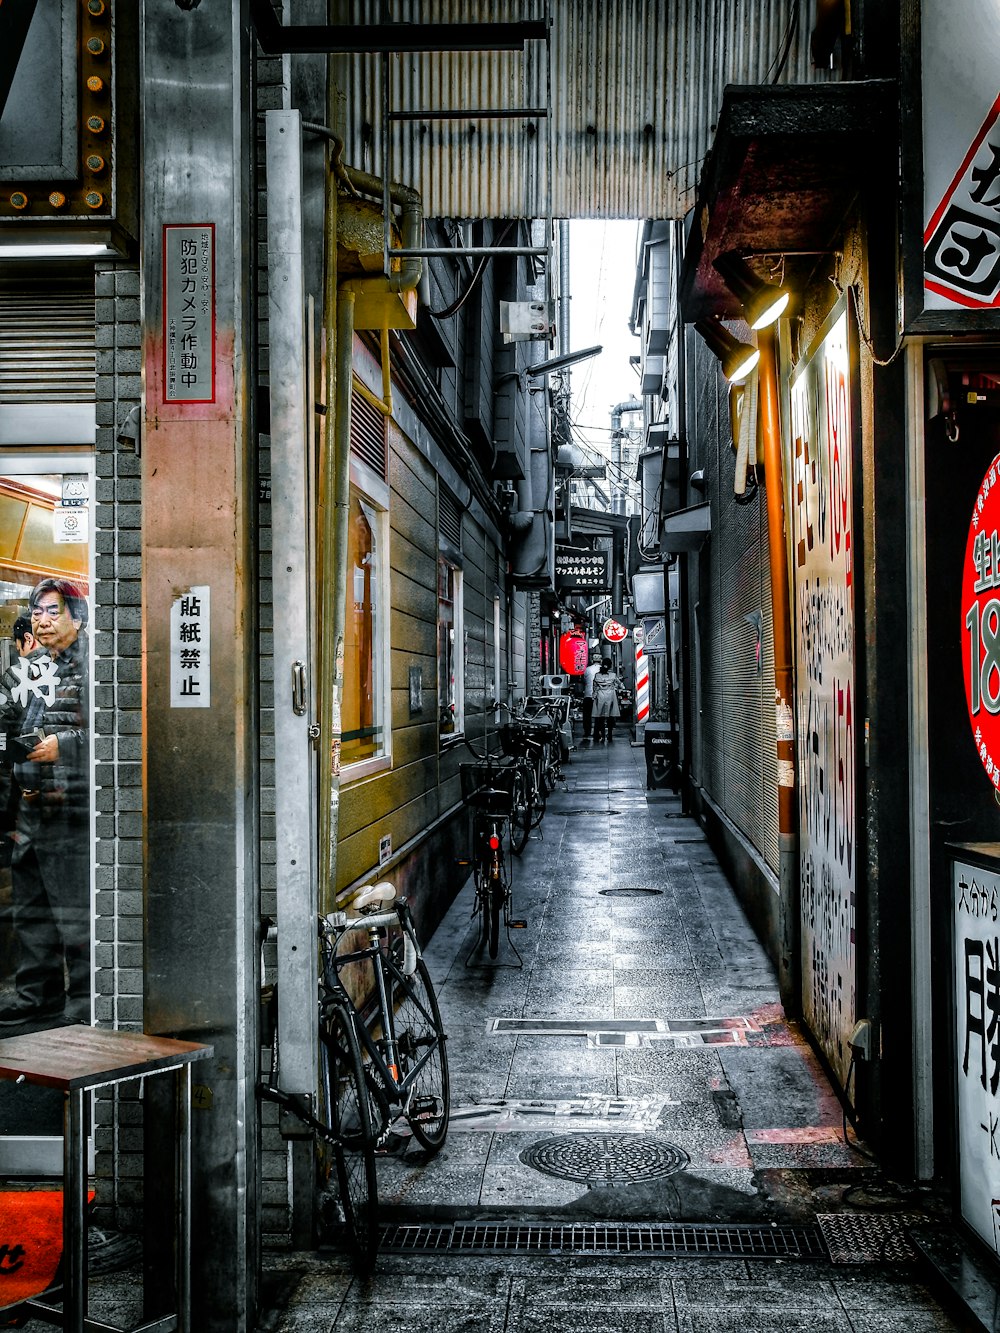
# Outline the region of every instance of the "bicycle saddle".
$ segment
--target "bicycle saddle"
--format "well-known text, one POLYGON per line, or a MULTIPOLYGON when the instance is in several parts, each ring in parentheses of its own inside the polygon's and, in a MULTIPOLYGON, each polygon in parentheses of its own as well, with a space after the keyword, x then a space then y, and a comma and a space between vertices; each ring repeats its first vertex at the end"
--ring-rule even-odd
POLYGON ((387 906, 396 899, 396 891, 393 885, 387 882, 381 882, 363 888, 354 898, 351 904, 354 909, 360 912, 387 906))

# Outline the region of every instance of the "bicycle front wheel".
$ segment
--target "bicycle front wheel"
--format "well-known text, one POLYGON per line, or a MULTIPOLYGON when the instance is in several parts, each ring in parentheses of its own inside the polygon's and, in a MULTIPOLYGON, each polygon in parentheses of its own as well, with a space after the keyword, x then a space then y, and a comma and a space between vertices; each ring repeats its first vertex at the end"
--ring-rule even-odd
POLYGON ((322 1115, 333 1132, 341 1204, 348 1246, 359 1272, 370 1271, 376 1259, 378 1243, 378 1192, 374 1150, 377 1130, 377 1115, 371 1104, 371 1091, 365 1076, 357 1037, 352 1020, 342 1005, 336 1004, 328 1009, 320 1024, 321 1087, 325 1104, 322 1115))
POLYGON ((547 798, 544 782, 536 767, 533 771, 531 797, 531 827, 536 828, 541 822, 546 810, 547 798))
POLYGON ((394 969, 389 978, 401 1079, 419 1069, 413 1083, 407 1119, 414 1136, 420 1145, 433 1155, 441 1148, 446 1138, 450 1108, 450 1084, 445 1039, 437 1000, 426 964, 418 958, 416 969, 409 977, 394 969))

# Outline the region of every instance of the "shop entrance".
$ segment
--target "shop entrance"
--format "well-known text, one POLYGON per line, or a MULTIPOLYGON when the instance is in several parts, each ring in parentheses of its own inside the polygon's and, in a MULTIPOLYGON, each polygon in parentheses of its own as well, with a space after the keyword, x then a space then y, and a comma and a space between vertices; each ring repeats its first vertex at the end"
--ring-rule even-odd
MULTIPOLYGON (((95 823, 91 720, 93 711, 90 627, 95 469, 90 454, 25 454, 0 455, 0 740, 3 768, 3 825, 0 838, 0 1036, 22 1035, 69 1023, 93 1022, 94 861, 95 823)), ((57 1091, 0 1083, 0 1172, 11 1175, 48 1175, 62 1172, 62 1096, 57 1091)))

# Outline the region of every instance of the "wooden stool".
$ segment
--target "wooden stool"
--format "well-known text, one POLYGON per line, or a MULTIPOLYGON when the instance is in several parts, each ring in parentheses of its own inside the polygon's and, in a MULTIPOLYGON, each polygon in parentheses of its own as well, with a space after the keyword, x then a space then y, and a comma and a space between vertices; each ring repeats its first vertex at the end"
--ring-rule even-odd
POLYGON ((84 1111, 84 1095, 93 1090, 152 1075, 175 1074, 179 1133, 175 1147, 178 1185, 177 1248, 177 1312, 140 1325, 133 1333, 188 1333, 190 1322, 190 1125, 191 1062, 213 1055, 213 1047, 191 1042, 77 1025, 0 1039, 0 1078, 58 1088, 64 1093, 63 1310, 33 1298, 24 1305, 37 1319, 80 1333, 93 1326, 111 1333, 128 1333, 102 1322, 98 1325, 88 1319, 87 1231, 85 1217, 88 1184, 84 1111))

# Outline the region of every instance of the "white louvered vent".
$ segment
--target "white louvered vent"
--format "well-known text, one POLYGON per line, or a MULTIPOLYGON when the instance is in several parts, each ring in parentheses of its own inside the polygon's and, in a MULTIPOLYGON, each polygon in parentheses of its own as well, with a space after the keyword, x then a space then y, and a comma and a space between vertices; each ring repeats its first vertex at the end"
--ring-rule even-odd
POLYGON ((387 480, 387 426, 385 417, 354 389, 352 393, 351 422, 351 451, 383 480, 387 480))
POLYGON ((95 301, 91 284, 44 286, 37 284, 0 288, 0 402, 14 404, 93 401, 95 396, 96 364, 95 337, 95 301))

